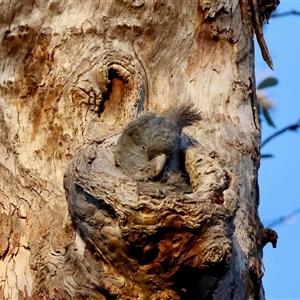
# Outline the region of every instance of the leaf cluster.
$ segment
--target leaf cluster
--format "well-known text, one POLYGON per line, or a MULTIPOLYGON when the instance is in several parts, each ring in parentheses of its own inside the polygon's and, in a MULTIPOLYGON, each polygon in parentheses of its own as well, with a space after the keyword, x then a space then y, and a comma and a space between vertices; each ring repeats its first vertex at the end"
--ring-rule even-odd
MULTIPOLYGON (((257 86, 257 96, 259 105, 260 121, 261 124, 261 116, 264 118, 268 125, 275 128, 275 124, 272 119, 269 111, 272 106, 270 101, 268 97, 263 95, 260 91, 270 87, 276 86, 278 84, 278 80, 274 77, 269 77, 265 79, 257 86)), ((299 129, 300 125, 300 118, 297 123, 284 127, 285 128, 279 130, 273 134, 263 141, 261 147, 262 147, 271 140, 276 137, 277 137, 287 131, 296 131, 299 129)), ((262 154, 261 157, 264 158, 269 158, 274 156, 271 154, 262 154)))

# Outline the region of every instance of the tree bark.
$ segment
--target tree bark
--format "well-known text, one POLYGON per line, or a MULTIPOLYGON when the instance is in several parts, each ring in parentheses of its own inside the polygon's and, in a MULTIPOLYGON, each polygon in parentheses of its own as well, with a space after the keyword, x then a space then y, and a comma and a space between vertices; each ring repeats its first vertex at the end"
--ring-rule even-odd
POLYGON ((185 1, 143 0, 87 1, 11 1, 1 3, 1 45, 0 150, 1 239, 0 248, 0 299, 265 299, 261 283, 262 248, 265 243, 257 209, 259 200, 257 178, 260 155, 260 131, 257 114, 253 56, 253 8, 248 1, 185 1), (188 194, 172 191, 155 181, 139 182, 128 177, 115 165, 114 147, 124 126, 145 110, 160 113, 189 99, 201 112, 202 120, 185 130, 200 144, 187 150, 184 164, 194 193, 188 194))

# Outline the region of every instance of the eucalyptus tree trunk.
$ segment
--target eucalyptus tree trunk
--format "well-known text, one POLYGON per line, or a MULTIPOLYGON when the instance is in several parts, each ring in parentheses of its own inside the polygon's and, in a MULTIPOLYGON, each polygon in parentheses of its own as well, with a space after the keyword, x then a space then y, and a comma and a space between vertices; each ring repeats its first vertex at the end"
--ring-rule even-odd
POLYGON ((260 31, 258 4, 254 1, 168 1, 160 0, 70 1, 21 1, 13 0, 0 3, 1 18, 0 143, 0 206, 1 210, 0 259, 0 299, 256 299, 265 299, 261 283, 262 248, 266 242, 257 210, 258 205, 257 174, 260 156, 260 136, 255 89, 253 46, 253 34, 260 31), (193 193, 187 194, 158 187, 155 181, 140 182, 129 177, 115 164, 114 148, 120 134, 127 123, 146 111, 153 111, 159 114, 185 101, 191 101, 201 113, 202 120, 184 131, 200 143, 186 151, 185 166, 193 193))

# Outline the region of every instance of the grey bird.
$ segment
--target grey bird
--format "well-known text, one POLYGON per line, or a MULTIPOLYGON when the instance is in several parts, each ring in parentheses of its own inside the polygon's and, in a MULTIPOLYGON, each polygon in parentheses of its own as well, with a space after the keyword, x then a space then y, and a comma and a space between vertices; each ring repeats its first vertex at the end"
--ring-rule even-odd
POLYGON ((135 120, 129 123, 122 133, 116 145, 115 153, 116 163, 121 166, 125 173, 130 176, 135 180, 150 180, 157 179, 171 185, 179 185, 179 190, 188 184, 182 175, 184 171, 181 160, 182 155, 184 154, 188 147, 196 143, 196 140, 182 133, 182 129, 193 124, 197 121, 201 120, 200 112, 195 109, 194 105, 190 102, 186 102, 179 106, 171 109, 164 114, 159 116, 152 112, 146 113, 135 120))

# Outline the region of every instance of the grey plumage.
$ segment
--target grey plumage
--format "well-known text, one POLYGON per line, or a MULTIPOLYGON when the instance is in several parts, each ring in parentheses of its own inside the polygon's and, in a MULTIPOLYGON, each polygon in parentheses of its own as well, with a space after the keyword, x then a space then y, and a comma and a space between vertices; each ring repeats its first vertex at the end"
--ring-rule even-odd
MULTIPOLYGON (((127 175, 131 176, 136 180, 145 180, 157 178, 168 183, 168 181, 177 181, 181 178, 182 168, 180 160, 181 155, 186 151, 189 146, 196 142, 194 139, 182 133, 182 129, 201 119, 200 113, 196 110, 191 102, 186 102, 178 107, 171 109, 164 114, 159 116, 152 112, 144 114, 135 120, 129 123, 122 133, 116 145, 115 155, 117 164, 121 166, 127 175)), ((182 179, 183 183, 186 180, 182 179)))

